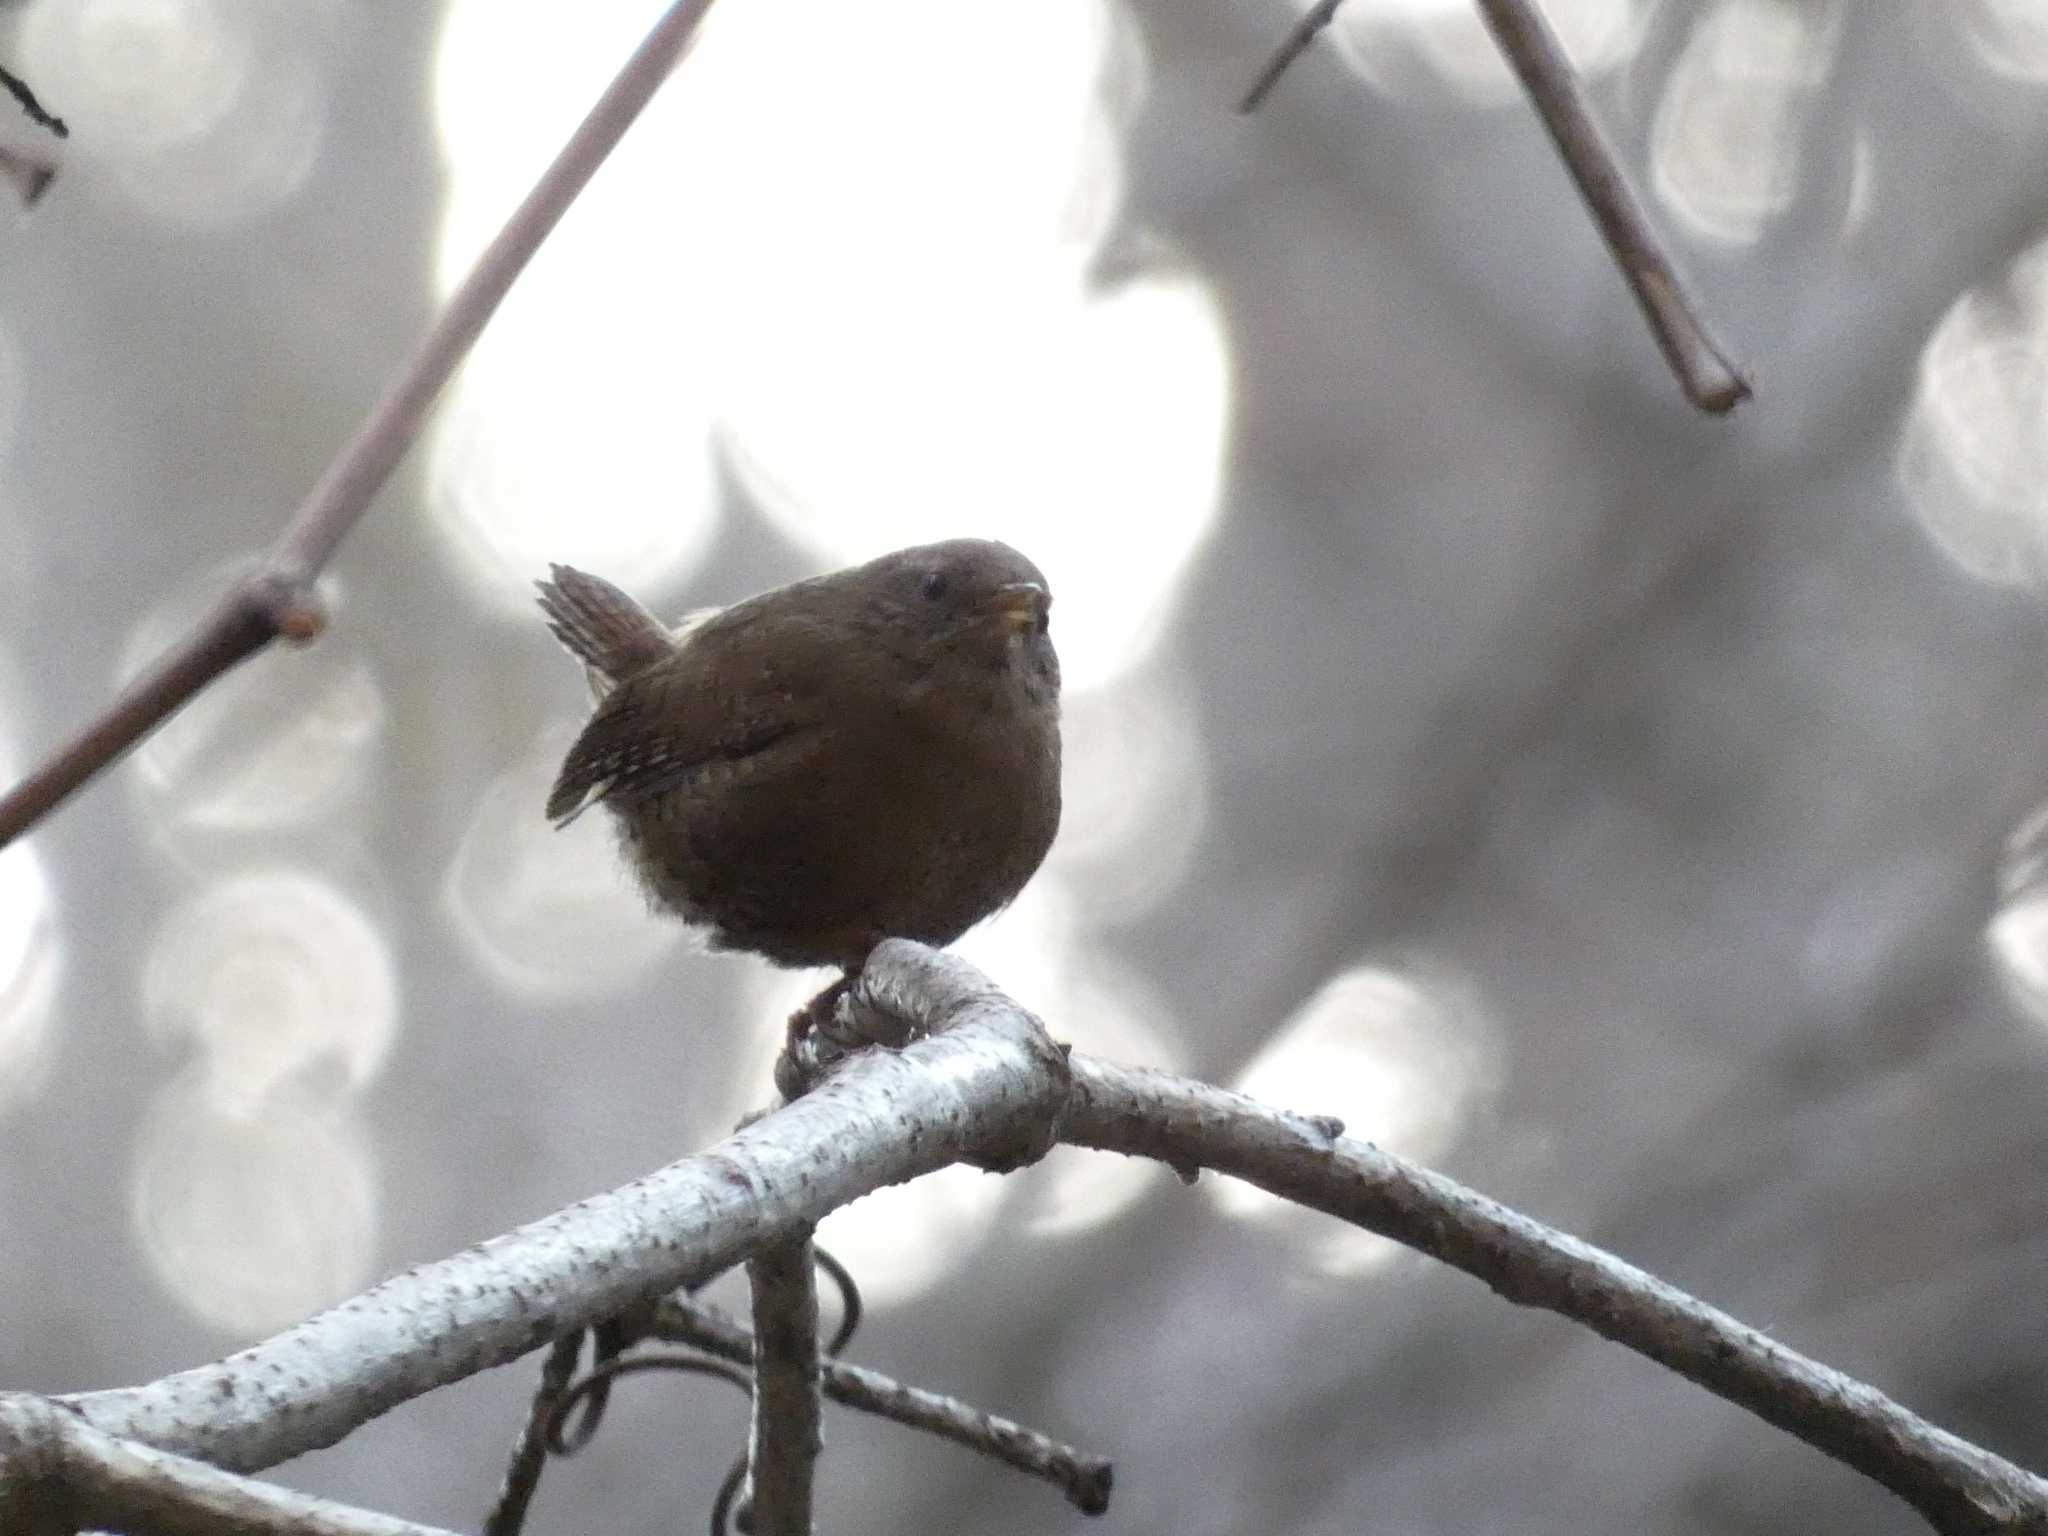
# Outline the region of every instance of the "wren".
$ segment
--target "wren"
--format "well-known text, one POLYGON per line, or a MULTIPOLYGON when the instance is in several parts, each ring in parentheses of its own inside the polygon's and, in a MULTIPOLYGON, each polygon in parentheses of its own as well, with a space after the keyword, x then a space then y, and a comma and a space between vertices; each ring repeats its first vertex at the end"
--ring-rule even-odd
POLYGON ((1059 664, 1048 632, 1049 587, 1035 564, 1001 542, 963 539, 906 549, 689 617, 673 632, 612 583, 559 564, 539 585, 541 605, 556 636, 589 667, 601 700, 562 764, 545 811, 560 826, 599 803, 616 818, 623 844, 654 904, 704 930, 711 947, 755 952, 783 965, 858 968, 877 942, 892 935, 944 946, 1011 901, 1044 859, 1061 819, 1059 664))

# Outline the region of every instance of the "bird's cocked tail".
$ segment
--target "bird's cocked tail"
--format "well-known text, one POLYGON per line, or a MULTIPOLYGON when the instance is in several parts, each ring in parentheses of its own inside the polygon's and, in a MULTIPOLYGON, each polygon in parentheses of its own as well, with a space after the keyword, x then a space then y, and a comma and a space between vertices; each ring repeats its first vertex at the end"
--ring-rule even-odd
POLYGON ((615 685, 670 654, 674 646, 669 630, 645 607, 612 583, 569 566, 554 564, 549 578, 535 582, 550 629, 568 650, 587 665, 604 685, 615 685))

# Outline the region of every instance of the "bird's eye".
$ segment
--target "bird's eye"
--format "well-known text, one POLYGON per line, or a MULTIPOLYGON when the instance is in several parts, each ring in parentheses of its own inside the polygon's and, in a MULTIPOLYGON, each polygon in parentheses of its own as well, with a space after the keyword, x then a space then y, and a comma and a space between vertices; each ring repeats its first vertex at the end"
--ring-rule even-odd
POLYGON ((948 585, 946 575, 940 570, 929 570, 922 576, 919 586, 920 595, 925 599, 936 601, 945 595, 948 585))

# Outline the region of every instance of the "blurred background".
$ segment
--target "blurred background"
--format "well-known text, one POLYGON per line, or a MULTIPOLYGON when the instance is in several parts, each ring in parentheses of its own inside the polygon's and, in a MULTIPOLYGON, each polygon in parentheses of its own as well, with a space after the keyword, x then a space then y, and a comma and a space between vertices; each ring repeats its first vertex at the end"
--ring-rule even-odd
MULTIPOLYGON (((1003 536, 1049 571, 1068 681, 1068 814, 1057 850, 1024 898, 962 947, 1083 1049, 1192 1072, 1320 1113, 1635 1260, 2028 1465, 2048 1465, 2048 713, 2041 698, 2048 541, 2048 9, 2020 0, 1547 0, 1628 162, 1758 395, 1731 421, 1685 407, 1533 119, 1465 0, 1353 0, 1255 118, 1232 105, 1298 12, 1287 0, 1044 0, 1033 6, 723 0, 698 47, 506 304, 426 438, 331 570, 331 632, 238 671, 0 863, 0 1385, 58 1391, 138 1382, 238 1347, 350 1292, 707 1145, 760 1102, 782 1015, 822 979, 703 953, 644 911, 597 817, 554 835, 539 807, 586 697, 529 602, 547 560, 585 564, 672 613, 934 536, 1003 536)), ((658 6, 651 0, 33 0, 0 9, 0 53, 74 129, 56 186, 0 236, 0 759, 11 776, 88 716, 270 537, 658 6)), ((1906 1508, 1773 1429, 1558 1319, 1514 1311, 1468 1279, 1240 1188, 1068 1151, 1008 1181, 961 1171, 860 1203, 824 1229, 873 1306, 855 1357, 1115 1456, 1114 1532, 1914 1531, 1906 1508)), ((696 1529, 745 1421, 738 1396, 644 1377, 623 1386, 598 1443, 544 1483, 533 1531, 696 1529)), ((534 1376, 529 1362, 435 1394, 280 1474, 307 1488, 457 1528, 482 1519, 534 1376)), ((1059 1498, 948 1447, 833 1411, 822 1478, 824 1529, 1080 1530, 1059 1498)))

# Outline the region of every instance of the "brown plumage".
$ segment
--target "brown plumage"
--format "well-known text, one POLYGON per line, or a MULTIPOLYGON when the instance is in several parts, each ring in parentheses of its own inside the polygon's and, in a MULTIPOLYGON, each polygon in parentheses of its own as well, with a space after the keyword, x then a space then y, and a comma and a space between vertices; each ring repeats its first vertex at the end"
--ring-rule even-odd
POLYGON ((946 944, 1011 900, 1045 857, 1060 816, 1059 667, 1046 627, 1050 596, 1041 572, 1021 554, 998 542, 958 540, 903 550, 853 568, 778 588, 692 620, 672 634, 630 597, 601 579, 558 565, 539 590, 552 629, 608 689, 564 763, 546 808, 562 824, 599 802, 617 816, 624 842, 654 902, 707 929, 712 946, 755 951, 783 964, 857 966, 883 936, 946 944))

